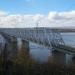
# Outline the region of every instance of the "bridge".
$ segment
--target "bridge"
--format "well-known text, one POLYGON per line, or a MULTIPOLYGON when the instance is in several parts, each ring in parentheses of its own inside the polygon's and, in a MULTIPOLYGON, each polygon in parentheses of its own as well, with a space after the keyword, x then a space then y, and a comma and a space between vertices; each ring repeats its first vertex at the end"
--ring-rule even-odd
POLYGON ((15 38, 22 38, 24 41, 29 42, 29 41, 42 45, 47 47, 54 51, 55 50, 66 53, 75 55, 75 48, 73 48, 69 46, 65 45, 64 41, 61 34, 59 34, 61 33, 57 31, 52 29, 46 28, 25 28, 27 29, 23 28, 2 28, 0 29, 0 33, 4 38, 5 36, 5 40, 6 39, 10 42, 11 39, 12 41, 12 37, 15 38))

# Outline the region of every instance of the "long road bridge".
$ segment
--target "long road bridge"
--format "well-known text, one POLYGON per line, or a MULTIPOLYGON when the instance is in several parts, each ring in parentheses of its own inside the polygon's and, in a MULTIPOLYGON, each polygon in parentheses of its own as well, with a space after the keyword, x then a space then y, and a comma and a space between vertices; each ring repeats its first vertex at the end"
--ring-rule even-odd
POLYGON ((52 50, 57 50, 58 51, 67 53, 75 55, 75 48, 73 48, 69 46, 65 45, 63 38, 62 40, 62 35, 60 34, 61 33, 56 30, 51 29, 47 28, 49 29, 45 28, 25 28, 27 29, 23 28, 1 28, 0 30, 0 34, 4 37, 10 42, 10 39, 13 37, 19 38, 18 37, 23 39, 24 40, 28 41, 29 43, 29 41, 34 42, 38 44, 43 45, 48 47, 52 50))

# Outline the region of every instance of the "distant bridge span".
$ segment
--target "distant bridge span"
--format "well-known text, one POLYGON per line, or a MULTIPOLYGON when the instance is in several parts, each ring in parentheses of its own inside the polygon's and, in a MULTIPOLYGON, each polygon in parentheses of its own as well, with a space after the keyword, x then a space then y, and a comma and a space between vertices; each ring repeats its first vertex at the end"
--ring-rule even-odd
POLYGON ((43 45, 48 47, 52 49, 52 50, 56 50, 64 52, 75 55, 75 48, 70 47, 65 45, 65 44, 60 33, 57 31, 52 29, 40 28, 25 28, 27 29, 23 28, 22 29, 20 28, 1 28, 0 31, 0 35, 1 33, 4 37, 9 38, 13 36, 16 37, 22 38, 24 40, 30 41, 43 45))

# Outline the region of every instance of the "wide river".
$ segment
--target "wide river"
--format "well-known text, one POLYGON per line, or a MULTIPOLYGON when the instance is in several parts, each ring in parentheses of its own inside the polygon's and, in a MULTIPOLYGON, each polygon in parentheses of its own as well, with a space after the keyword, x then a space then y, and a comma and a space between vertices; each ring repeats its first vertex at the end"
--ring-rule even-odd
MULTIPOLYGON (((47 61, 52 59, 50 58, 57 60, 54 62, 58 61, 60 64, 60 61, 64 64, 65 61, 65 64, 69 65, 73 63, 74 62, 73 59, 73 55, 71 55, 64 53, 66 54, 59 52, 61 53, 57 53, 53 54, 53 52, 48 48, 34 43, 30 42, 30 54, 33 58, 41 63, 47 62, 47 61)), ((65 43, 65 44, 70 46, 75 47, 75 33, 61 33, 63 39, 65 43)))

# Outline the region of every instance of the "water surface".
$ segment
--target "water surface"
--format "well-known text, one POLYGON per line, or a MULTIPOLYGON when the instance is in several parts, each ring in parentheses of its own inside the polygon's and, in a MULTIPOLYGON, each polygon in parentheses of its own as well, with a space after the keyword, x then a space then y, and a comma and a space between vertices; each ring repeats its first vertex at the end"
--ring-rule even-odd
MULTIPOLYGON (((34 43, 30 42, 30 55, 35 59, 40 62, 46 62, 51 59, 50 58, 50 57, 55 60, 56 61, 64 63, 62 64, 71 65, 73 61, 73 59, 72 61, 73 55, 65 54, 64 56, 64 53, 62 53, 56 54, 58 53, 54 54, 53 53, 49 48, 48 48, 34 43), (52 58, 52 57, 53 57, 54 58, 52 58), (58 58, 59 57, 61 58, 58 58)), ((75 47, 75 33, 61 33, 63 39, 65 43, 65 44, 70 46, 75 47)))

